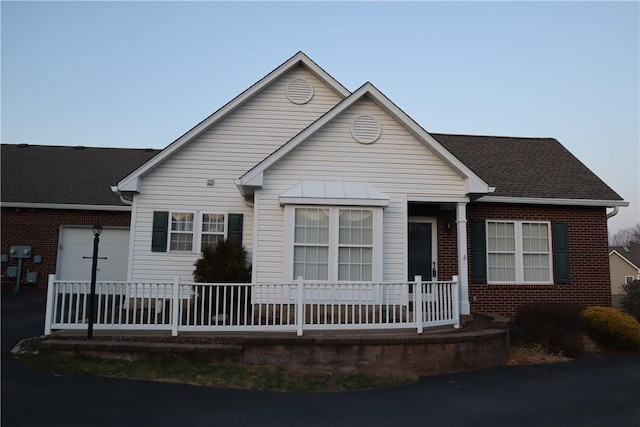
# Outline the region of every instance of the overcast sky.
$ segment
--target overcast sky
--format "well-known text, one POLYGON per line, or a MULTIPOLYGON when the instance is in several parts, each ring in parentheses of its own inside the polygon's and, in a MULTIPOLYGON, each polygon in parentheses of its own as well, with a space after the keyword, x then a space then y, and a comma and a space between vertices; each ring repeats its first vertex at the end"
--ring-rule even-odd
POLYGON ((3 143, 163 148, 301 49, 352 92, 368 80, 429 132, 556 138, 631 204, 609 222, 610 232, 640 223, 640 8, 638 2, 475 2, 408 2, 402 3, 354 2, 1 2, 2 93, 1 138, 3 143))

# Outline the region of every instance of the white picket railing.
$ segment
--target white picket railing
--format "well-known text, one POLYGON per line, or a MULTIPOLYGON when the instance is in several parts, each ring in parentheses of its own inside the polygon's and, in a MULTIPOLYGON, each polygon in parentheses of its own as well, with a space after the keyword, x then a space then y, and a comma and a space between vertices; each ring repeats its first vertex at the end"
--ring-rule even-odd
MULTIPOLYGON (((186 331, 212 332, 223 331, 289 331, 302 335, 304 330, 313 330, 415 328, 421 334, 425 327, 448 325, 459 327, 459 295, 457 277, 450 281, 422 281, 418 275, 413 282, 391 283, 344 283, 334 284, 305 282, 300 278, 295 283, 249 284, 227 284, 184 282, 177 278, 172 282, 96 282, 94 330, 170 330, 174 336, 186 331)), ((58 281, 52 274, 49 278, 44 335, 50 335, 54 329, 87 329, 90 282, 58 281)))

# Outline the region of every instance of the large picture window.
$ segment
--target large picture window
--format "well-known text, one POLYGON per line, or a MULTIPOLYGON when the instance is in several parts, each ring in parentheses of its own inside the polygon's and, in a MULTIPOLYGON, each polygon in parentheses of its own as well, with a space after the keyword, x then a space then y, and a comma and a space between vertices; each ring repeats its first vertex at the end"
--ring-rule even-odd
POLYGON ((551 283, 552 279, 551 244, 550 223, 546 222, 514 221, 487 221, 487 271, 489 283, 551 283))
POLYGON ((306 280, 333 281, 348 281, 357 282, 374 280, 374 268, 376 232, 381 233, 381 229, 377 230, 375 218, 377 210, 371 209, 332 207, 295 207, 293 217, 293 278, 302 277, 306 280))

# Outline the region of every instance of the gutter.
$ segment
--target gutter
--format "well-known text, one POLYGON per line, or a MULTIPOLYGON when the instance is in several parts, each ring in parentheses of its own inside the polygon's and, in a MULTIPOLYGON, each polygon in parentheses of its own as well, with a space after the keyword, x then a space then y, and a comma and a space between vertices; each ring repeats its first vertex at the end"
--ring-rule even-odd
POLYGON ((613 217, 618 214, 619 210, 619 208, 618 206, 614 206, 612 212, 607 213, 606 218, 607 216, 607 220, 613 217))

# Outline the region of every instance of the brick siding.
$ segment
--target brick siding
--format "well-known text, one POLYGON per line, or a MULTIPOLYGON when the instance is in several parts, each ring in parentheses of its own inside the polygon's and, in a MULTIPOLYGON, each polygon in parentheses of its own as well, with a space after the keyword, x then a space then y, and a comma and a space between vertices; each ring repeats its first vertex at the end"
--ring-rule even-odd
MULTIPOLYGON (((569 284, 528 285, 505 285, 469 284, 469 297, 472 311, 494 313, 512 317, 516 314, 519 306, 529 303, 548 302, 574 303, 584 305, 598 305, 611 306, 608 249, 608 234, 606 212, 605 208, 599 207, 533 206, 520 205, 490 204, 469 204, 468 211, 468 220, 479 219, 530 220, 551 221, 552 243, 553 241, 553 223, 557 221, 568 223, 570 278, 569 284)), ((469 251, 469 270, 471 283, 471 269, 472 253, 469 251)), ((470 227, 468 227, 469 239, 467 247, 471 247, 470 227)), ((554 265, 554 283, 556 278, 554 265)))
MULTIPOLYGON (((2 254, 8 254, 11 245, 24 245, 32 247, 33 254, 42 256, 42 264, 33 264, 30 259, 23 262, 23 272, 28 270, 39 272, 37 287, 26 285, 23 278, 21 290, 37 289, 42 290, 46 289, 48 275, 56 272, 59 233, 61 225, 93 226, 96 222, 106 227, 130 227, 130 212, 117 212, 70 210, 36 209, 14 208, 2 208, 0 249, 2 254)), ((15 279, 5 279, 4 274, 8 265, 17 265, 18 261, 14 259, 10 259, 8 264, 2 263, 2 289, 12 289, 15 284, 15 279)))

